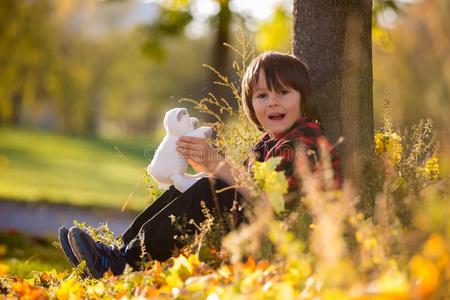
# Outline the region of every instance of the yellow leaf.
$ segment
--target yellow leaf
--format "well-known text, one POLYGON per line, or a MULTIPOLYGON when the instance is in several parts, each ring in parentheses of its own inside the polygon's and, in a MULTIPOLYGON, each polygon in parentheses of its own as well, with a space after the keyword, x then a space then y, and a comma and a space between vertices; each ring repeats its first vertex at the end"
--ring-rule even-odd
POLYGON ((333 289, 329 288, 331 289, 326 289, 321 292, 321 297, 319 298, 326 300, 343 300, 350 299, 350 298, 344 291, 337 289, 333 289))
POLYGON ((101 296, 103 295, 105 291, 105 287, 103 283, 101 281, 94 285, 94 291, 96 295, 101 296))
POLYGON ((56 297, 59 299, 78 299, 83 297, 83 289, 80 283, 76 281, 75 277, 69 277, 69 278, 61 283, 57 288, 56 293, 56 297))
POLYGON ((178 257, 174 259, 174 264, 168 271, 171 273, 177 274, 182 281, 183 279, 183 281, 187 278, 192 275, 194 269, 190 261, 183 255, 179 255, 178 257))
POLYGON ((379 26, 376 26, 372 27, 372 36, 374 43, 378 44, 381 48, 387 52, 392 53, 394 50, 394 44, 388 30, 379 26))
POLYGON ((264 162, 255 162, 252 168, 255 180, 260 188, 266 193, 275 211, 279 213, 284 210, 284 200, 283 196, 288 190, 288 184, 283 172, 278 172, 275 170, 278 165, 282 159, 281 157, 273 157, 268 160, 264 162))
POLYGON ((430 295, 438 288, 440 279, 440 274, 439 270, 435 264, 430 260, 420 255, 416 255, 410 260, 409 264, 411 271, 413 275, 416 280, 415 287, 418 293, 422 296, 426 298, 430 295))
POLYGON ((276 296, 275 299, 294 299, 294 293, 295 291, 292 285, 286 282, 278 282, 280 283, 273 284, 271 288, 273 290, 276 292, 276 296))
POLYGON ((200 261, 198 255, 192 254, 190 255, 189 255, 188 259, 187 259, 190 265, 194 268, 202 263, 200 261))
POLYGON ((183 10, 187 8, 189 4, 189 0, 162 0, 161 2, 162 6, 168 9, 175 10, 183 10))
POLYGON ((5 264, 0 263, 0 275, 4 275, 8 274, 9 268, 9 266, 5 264))
POLYGON ((183 287, 184 283, 183 280, 181 280, 180 276, 176 273, 171 273, 166 276, 166 282, 169 287, 172 288, 176 287, 177 288, 183 287))
POLYGON ((220 276, 224 278, 228 278, 232 276, 233 273, 231 267, 227 265, 224 265, 218 269, 217 272, 220 276))
POLYGON ((432 234, 428 239, 424 246, 424 247, 423 251, 424 255, 437 258, 445 256, 448 256, 449 251, 448 250, 446 246, 446 242, 442 236, 438 234, 432 234))
POLYGON ((249 274, 245 277, 243 279, 241 283, 241 288, 244 293, 250 291, 254 289, 261 290, 260 286, 262 281, 263 273, 261 270, 255 270, 255 271, 249 274))
POLYGON ((244 269, 245 270, 249 273, 251 273, 255 270, 256 264, 255 260, 251 255, 247 260, 245 264, 243 265, 244 269))
POLYGON ((409 285, 404 275, 395 268, 394 269, 390 269, 381 276, 377 281, 375 287, 377 293, 384 294, 394 295, 399 296, 406 295, 409 290, 409 285))
POLYGON ((197 292, 203 290, 205 290, 207 287, 213 285, 210 283, 214 281, 218 278, 216 274, 209 274, 209 275, 193 277, 188 278, 185 283, 186 287, 186 289, 190 292, 197 292))

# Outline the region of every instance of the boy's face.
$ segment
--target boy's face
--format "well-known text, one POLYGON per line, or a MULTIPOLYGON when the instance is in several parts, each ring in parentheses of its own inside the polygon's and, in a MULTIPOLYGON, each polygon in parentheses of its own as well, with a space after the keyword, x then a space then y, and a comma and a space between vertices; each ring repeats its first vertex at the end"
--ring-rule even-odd
POLYGON ((277 91, 268 89, 264 72, 262 69, 258 75, 258 84, 253 88, 252 104, 257 118, 262 127, 272 135, 275 137, 283 135, 286 131, 292 127, 295 121, 299 119, 301 115, 300 110, 300 93, 297 91, 289 87, 285 87, 277 91))

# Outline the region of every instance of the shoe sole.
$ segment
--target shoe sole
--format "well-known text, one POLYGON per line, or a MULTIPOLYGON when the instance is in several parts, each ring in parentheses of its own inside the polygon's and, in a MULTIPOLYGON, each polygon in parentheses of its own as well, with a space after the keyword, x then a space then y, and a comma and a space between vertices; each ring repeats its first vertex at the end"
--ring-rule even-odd
MULTIPOLYGON (((68 237, 69 231, 66 227, 60 227, 58 233, 58 238, 59 240, 64 253, 67 259, 71 264, 73 268, 75 268, 79 265, 79 261, 75 255, 70 245, 68 237)), ((83 273, 80 274, 81 278, 86 278, 90 275, 85 271, 87 270, 83 270, 83 273)))
POLYGON ((60 227, 58 233, 58 238, 61 245, 63 251, 67 259, 72 266, 73 267, 77 267, 79 263, 79 261, 75 255, 71 247, 69 242, 68 237, 69 230, 65 227, 60 227))
POLYGON ((87 271, 91 277, 98 279, 103 277, 103 273, 97 271, 93 257, 88 248, 83 241, 84 241, 84 237, 87 233, 78 227, 72 227, 69 231, 68 237, 71 248, 74 249, 74 253, 76 257, 79 261, 86 261, 87 271))

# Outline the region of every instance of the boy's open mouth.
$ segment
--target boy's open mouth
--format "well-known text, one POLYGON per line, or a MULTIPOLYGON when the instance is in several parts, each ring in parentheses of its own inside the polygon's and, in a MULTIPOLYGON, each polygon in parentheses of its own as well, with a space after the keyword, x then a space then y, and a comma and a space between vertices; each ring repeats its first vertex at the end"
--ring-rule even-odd
POLYGON ((274 120, 282 120, 285 116, 285 114, 281 113, 273 113, 274 114, 270 114, 268 117, 269 119, 274 120))

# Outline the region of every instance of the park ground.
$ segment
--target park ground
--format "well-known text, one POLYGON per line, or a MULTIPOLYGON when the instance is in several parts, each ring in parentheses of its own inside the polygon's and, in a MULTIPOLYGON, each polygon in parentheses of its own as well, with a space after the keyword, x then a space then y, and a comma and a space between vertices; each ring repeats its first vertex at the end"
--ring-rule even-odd
POLYGON ((33 272, 51 270, 62 271, 70 267, 60 250, 54 247, 53 243, 56 239, 57 228, 62 225, 70 226, 75 219, 93 226, 99 226, 99 220, 109 220, 117 233, 125 227, 135 214, 150 202, 147 192, 148 187, 145 181, 144 171, 152 152, 151 145, 151 137, 141 137, 114 139, 51 133, 41 130, 33 130, 20 128, 0 127, 0 209, 2 217, 0 232, 0 270, 7 268, 9 273, 26 277, 32 276, 33 272), (123 206, 125 211, 121 212, 123 206))

